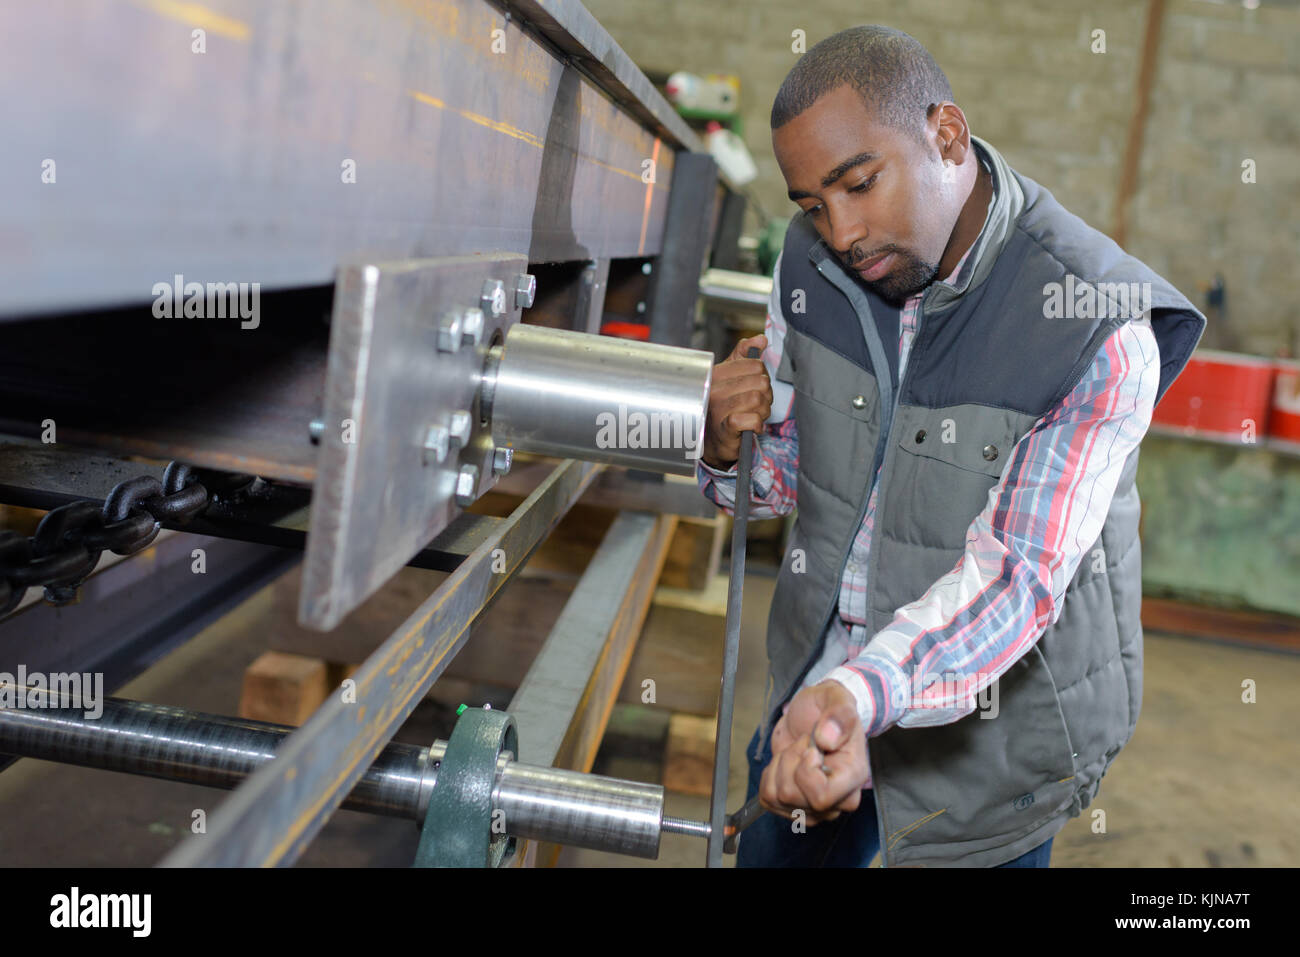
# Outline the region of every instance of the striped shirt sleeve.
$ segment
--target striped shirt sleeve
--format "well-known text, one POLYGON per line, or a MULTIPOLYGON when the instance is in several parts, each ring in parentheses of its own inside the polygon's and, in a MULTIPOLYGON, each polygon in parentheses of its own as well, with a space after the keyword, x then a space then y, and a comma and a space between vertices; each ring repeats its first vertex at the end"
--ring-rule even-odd
MULTIPOLYGON (((796 423, 792 413, 794 386, 777 378, 784 346, 786 324, 781 312, 779 289, 780 259, 779 255, 774 270, 772 291, 768 304, 764 330, 768 345, 761 357, 767 370, 773 393, 772 411, 765 423, 765 431, 757 435, 751 474, 751 519, 760 519, 786 515, 794 509, 796 502, 798 458, 798 439, 796 423)), ((697 476, 702 494, 728 514, 734 514, 737 473, 735 466, 726 472, 716 469, 697 459, 697 476)))
POLYGON ((1159 351, 1148 320, 1125 323, 1111 335, 1078 385, 1019 441, 985 507, 968 529, 965 551, 952 570, 937 581, 917 600, 897 610, 893 621, 826 676, 845 685, 855 695, 862 724, 871 737, 893 726, 916 727, 949 724, 975 711, 978 696, 1025 654, 1061 613, 1064 593, 1086 553, 1099 537, 1123 467, 1149 426, 1159 378, 1159 351))

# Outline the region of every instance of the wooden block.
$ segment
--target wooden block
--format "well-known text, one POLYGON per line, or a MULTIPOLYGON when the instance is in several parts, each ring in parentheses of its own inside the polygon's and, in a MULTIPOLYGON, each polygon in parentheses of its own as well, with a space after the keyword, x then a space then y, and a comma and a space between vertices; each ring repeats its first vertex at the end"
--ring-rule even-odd
POLYGON ((706 587, 716 575, 724 542, 730 523, 728 517, 721 513, 708 519, 680 517, 659 582, 661 586, 698 590, 706 587))
POLYGON ((37 526, 44 515, 43 511, 21 507, 0 504, 0 530, 10 530, 28 537, 34 535, 37 526))
POLYGON ((670 718, 664 765, 663 784, 665 789, 689 794, 709 796, 712 785, 716 721, 712 718, 703 718, 695 715, 675 714, 670 718))
POLYGON ((655 590, 654 601, 655 606, 680 609, 704 616, 725 618, 729 583, 727 578, 715 577, 704 589, 687 589, 661 586, 655 590))
POLYGON ((299 727, 323 702, 330 689, 326 662, 320 659, 271 651, 264 653, 246 669, 239 711, 240 717, 299 727))
POLYGON ((326 681, 329 689, 339 689, 345 680, 353 677, 361 666, 357 663, 334 661, 326 661, 326 681))

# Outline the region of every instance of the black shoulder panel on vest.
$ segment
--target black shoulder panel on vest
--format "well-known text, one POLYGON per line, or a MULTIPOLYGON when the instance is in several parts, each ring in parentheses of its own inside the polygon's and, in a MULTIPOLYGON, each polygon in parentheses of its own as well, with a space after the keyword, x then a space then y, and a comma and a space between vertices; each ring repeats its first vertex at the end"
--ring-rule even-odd
POLYGON ((792 220, 786 232, 779 275, 782 312, 787 324, 811 337, 860 367, 871 371, 871 364, 861 330, 853 311, 841 293, 819 273, 807 253, 821 239, 805 213, 799 212, 792 220))
MULTIPOLYGON (((990 273, 949 308, 927 313, 912 351, 903 403, 936 408, 973 402, 1039 416, 1049 410, 1074 387, 1112 331, 1140 311, 1132 307, 1140 290, 1161 352, 1160 397, 1184 366, 1204 329, 1205 319, 1186 298, 1144 264, 1064 208, 1040 185, 1015 173, 1025 196, 1024 208, 990 273), (1085 286, 1093 287, 1088 296, 1074 293, 1085 286)), ((863 368, 874 372, 856 314, 844 295, 819 273, 808 255, 821 238, 805 213, 794 217, 785 236, 780 274, 782 310, 788 323, 863 368)), ((899 313, 863 285, 884 343, 897 344, 899 313)), ((892 380, 897 383, 896 348, 886 347, 892 380)))
POLYGON ((1103 339, 1119 322, 1095 318, 1046 318, 1043 307, 1045 283, 1062 280, 1065 268, 1025 234, 1016 230, 987 279, 949 309, 927 316, 914 347, 903 403, 934 408, 970 403, 1009 409, 1036 416, 1044 414, 1063 393, 1061 384, 1082 374, 1103 339))
POLYGON ((1127 253, 1110 238, 1061 206, 1049 191, 1029 178, 1016 173, 1025 197, 1025 206, 1017 226, 1038 243, 1048 247, 1066 272, 1099 286, 1137 283, 1140 287, 1149 282, 1147 298, 1153 332, 1160 350, 1161 370, 1156 399, 1157 403, 1184 367, 1208 325, 1205 316, 1170 283, 1137 258, 1127 253))
MULTIPOLYGON (((792 220, 785 235, 779 275, 782 313, 788 325, 799 330, 860 367, 878 376, 872 365, 859 321, 844 295, 828 280, 819 273, 808 254, 821 239, 805 212, 799 212, 792 220)), ((872 300, 873 316, 885 342, 897 342, 898 310, 878 307, 877 300, 864 288, 872 300)), ((886 349, 891 365, 892 381, 897 381, 896 352, 886 349)))

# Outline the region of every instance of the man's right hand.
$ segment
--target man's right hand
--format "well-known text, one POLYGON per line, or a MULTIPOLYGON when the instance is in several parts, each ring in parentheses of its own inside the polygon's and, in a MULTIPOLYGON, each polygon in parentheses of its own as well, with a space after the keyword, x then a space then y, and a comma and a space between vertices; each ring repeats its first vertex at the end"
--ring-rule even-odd
POLYGON ((766 368, 760 359, 744 358, 750 348, 767 349, 767 340, 763 334, 740 341, 727 359, 714 366, 702 455, 703 462, 721 471, 729 469, 739 457, 741 432, 745 431, 762 432, 773 402, 773 393, 766 368))

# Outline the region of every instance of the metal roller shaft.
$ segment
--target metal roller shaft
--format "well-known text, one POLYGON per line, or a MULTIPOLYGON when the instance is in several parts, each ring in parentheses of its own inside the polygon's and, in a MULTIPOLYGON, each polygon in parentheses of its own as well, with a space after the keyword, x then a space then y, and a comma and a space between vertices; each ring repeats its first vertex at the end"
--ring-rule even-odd
POLYGON ((481 405, 495 444, 524 451, 693 476, 701 445, 714 357, 708 352, 528 325, 516 325, 509 330, 504 345, 491 349, 481 390, 481 405))
MULTIPOLYGON (((222 788, 231 790, 274 757, 275 748, 295 728, 115 698, 104 698, 100 717, 88 718, 80 707, 44 707, 51 696, 40 691, 39 707, 0 708, 0 753, 222 788)), ((659 786, 507 761, 504 757, 498 764, 493 805, 503 811, 506 831, 513 836, 649 858, 658 857, 664 794, 659 786)), ((429 747, 393 742, 385 747, 341 806, 353 810, 423 821, 446 742, 437 741, 429 747)), ((39 693, 19 688, 18 695, 39 693)))
POLYGON ((507 832, 523 837, 653 859, 658 857, 664 796, 661 786, 597 776, 573 771, 510 763, 501 774, 494 803, 503 813, 507 832))

